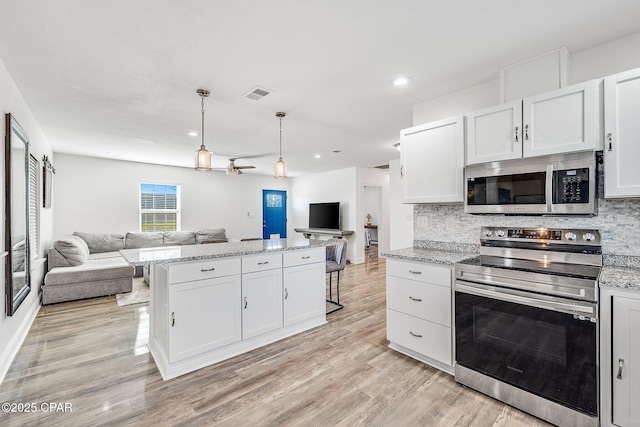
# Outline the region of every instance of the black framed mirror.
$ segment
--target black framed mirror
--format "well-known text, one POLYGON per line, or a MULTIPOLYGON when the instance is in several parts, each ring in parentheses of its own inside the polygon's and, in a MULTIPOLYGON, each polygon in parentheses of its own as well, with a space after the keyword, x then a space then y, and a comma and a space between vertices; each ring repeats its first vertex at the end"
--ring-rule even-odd
POLYGON ((30 275, 29 217, 29 140, 27 135, 11 114, 5 114, 5 248, 7 255, 5 259, 5 276, 6 310, 7 316, 12 316, 19 307, 31 290, 30 275))

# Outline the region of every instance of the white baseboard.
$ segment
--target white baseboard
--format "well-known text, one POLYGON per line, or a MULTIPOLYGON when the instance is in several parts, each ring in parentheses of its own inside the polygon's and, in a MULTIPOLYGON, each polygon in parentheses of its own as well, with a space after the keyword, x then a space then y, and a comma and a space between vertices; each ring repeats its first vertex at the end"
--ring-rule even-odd
POLYGON ((0 356, 0 384, 1 386, 9 370, 13 361, 20 349, 40 309, 39 299, 35 297, 34 302, 31 306, 23 321, 3 352, 0 356))

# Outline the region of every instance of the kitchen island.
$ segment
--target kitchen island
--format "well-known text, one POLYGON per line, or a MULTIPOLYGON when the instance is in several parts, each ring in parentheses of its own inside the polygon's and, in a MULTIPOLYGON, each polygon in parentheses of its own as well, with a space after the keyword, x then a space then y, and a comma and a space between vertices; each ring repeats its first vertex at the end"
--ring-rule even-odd
POLYGON ((151 271, 149 313, 149 349, 164 380, 185 374, 326 323, 325 310, 325 241, 275 239, 270 240, 122 250, 121 255, 133 266, 149 266, 151 271))

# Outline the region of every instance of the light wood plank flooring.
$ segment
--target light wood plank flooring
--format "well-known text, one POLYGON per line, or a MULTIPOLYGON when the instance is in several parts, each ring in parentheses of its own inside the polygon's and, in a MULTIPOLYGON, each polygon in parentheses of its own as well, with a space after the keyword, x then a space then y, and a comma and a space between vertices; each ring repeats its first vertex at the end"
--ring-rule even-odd
POLYGON ((162 380, 146 347, 148 331, 148 308, 145 304, 117 307, 114 296, 42 307, 28 336, 0 390, 0 402, 37 403, 38 412, 14 414, 0 412, 0 426, 96 426, 100 425, 267 426, 542 426, 547 424, 535 418, 455 383, 453 377, 389 349, 385 329, 385 261, 369 250, 366 264, 348 266, 341 276, 341 300, 346 308, 328 316, 328 324, 251 352, 166 382, 162 380), (41 402, 71 403, 72 413, 42 412, 41 402))

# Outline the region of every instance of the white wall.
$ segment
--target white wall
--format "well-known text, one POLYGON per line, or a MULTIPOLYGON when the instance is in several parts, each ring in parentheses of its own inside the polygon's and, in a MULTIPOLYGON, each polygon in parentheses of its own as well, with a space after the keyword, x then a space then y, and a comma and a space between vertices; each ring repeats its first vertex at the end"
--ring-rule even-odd
MULTIPOLYGON (((199 172, 192 169, 61 154, 57 154, 52 203, 56 210, 54 225, 56 238, 77 231, 105 233, 122 233, 139 230, 139 182, 175 183, 181 186, 181 229, 192 231, 209 228, 225 228, 229 239, 237 239, 262 236, 262 189, 286 190, 288 195, 288 217, 291 218, 290 180, 277 180, 270 176, 249 174, 229 176, 222 172, 199 172)), ((293 236, 293 228, 289 226, 287 236, 293 236)))
MULTIPOLYGON (((309 203, 340 202, 341 228, 345 230, 351 230, 356 231, 356 167, 297 177, 292 179, 291 191, 293 195, 291 199, 292 215, 290 223, 296 228, 308 228, 309 203)), ((355 263, 355 235, 347 236, 348 246, 347 259, 355 263)))
MULTIPOLYGON (((3 308, 3 314, 0 318, 0 384, 4 378, 40 307, 38 293, 43 279, 42 270, 32 274, 32 290, 12 317, 6 317, 6 308, 3 308)), ((52 159, 51 149, 33 115, 3 63, 0 59, 0 108, 3 114, 0 126, 0 130, 3 136, 5 135, 5 123, 4 114, 11 113, 23 128, 30 138, 30 151, 41 163, 43 155, 47 155, 52 159)), ((40 252, 50 244, 53 238, 53 209, 40 209, 40 252)), ((4 263, 6 258, 2 257, 0 264, 0 276, 4 278, 5 272, 4 263)), ((0 179, 0 187, 4 193, 4 167, 0 179)), ((0 253, 4 253, 5 249, 4 237, 0 244, 0 253)), ((0 163, 4 165, 4 150, 0 150, 0 163)), ((2 218, 5 218, 5 206, 2 202, 2 218)), ((4 236, 4 220, 2 220, 2 231, 1 235, 4 236)))
POLYGON ((413 204, 402 204, 402 183, 400 175, 400 159, 396 159, 389 162, 389 181, 390 185, 389 208, 389 232, 390 236, 389 245, 390 250, 400 249, 413 246, 414 233, 413 220, 413 204))

